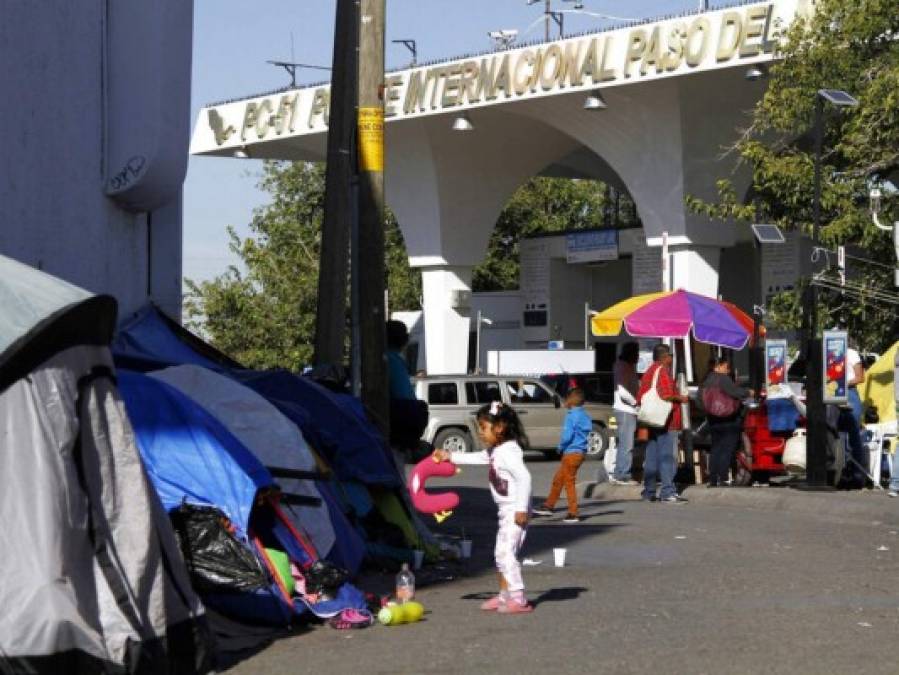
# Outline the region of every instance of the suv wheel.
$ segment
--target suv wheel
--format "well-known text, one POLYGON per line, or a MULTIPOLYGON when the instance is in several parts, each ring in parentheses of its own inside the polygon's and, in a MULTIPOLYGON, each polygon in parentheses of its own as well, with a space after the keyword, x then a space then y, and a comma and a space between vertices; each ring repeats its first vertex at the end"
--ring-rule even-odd
POLYGON ((467 431, 457 428, 447 428, 440 431, 435 437, 433 446, 436 448, 443 449, 453 452, 469 452, 473 450, 473 446, 471 438, 467 431))
POLYGON ((594 425, 592 432, 588 435, 588 446, 585 458, 589 460, 602 460, 609 445, 609 438, 607 429, 600 426, 594 425))

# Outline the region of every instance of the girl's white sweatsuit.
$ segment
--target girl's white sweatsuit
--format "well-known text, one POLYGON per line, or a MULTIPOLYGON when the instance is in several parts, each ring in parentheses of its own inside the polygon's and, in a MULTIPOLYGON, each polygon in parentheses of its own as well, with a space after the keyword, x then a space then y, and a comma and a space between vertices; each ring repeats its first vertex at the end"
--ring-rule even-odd
POLYGON ((524 587, 518 555, 525 538, 526 530, 515 523, 514 516, 516 512, 530 513, 531 476, 525 464, 521 447, 514 441, 506 441, 491 449, 475 453, 453 452, 450 459, 454 464, 489 465, 488 478, 492 496, 498 507, 498 529, 495 550, 496 567, 506 580, 510 592, 522 591, 524 587))

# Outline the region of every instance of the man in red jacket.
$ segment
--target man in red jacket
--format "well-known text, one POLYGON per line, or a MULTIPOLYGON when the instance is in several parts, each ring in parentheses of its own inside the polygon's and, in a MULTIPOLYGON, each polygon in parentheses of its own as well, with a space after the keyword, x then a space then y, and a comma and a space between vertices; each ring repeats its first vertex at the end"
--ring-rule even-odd
POLYGON ((644 463, 644 488, 642 494, 643 500, 656 501, 656 483, 661 482, 658 500, 664 503, 679 504, 687 501, 684 497, 678 496, 674 482, 677 464, 676 457, 678 431, 682 428, 681 409, 680 404, 688 401, 688 396, 678 394, 671 371, 672 357, 670 347, 664 344, 659 344, 653 350, 653 363, 642 376, 637 398, 638 404, 651 387, 656 371, 660 371, 655 389, 661 398, 674 403, 665 427, 649 429, 649 441, 646 447, 644 463))

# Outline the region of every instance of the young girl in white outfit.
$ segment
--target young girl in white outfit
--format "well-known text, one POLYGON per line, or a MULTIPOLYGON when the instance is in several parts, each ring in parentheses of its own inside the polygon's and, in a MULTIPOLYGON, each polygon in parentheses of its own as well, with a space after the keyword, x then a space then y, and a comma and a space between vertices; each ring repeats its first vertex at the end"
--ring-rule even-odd
POLYGON ((524 542, 530 512, 531 476, 524 463, 522 446, 527 447, 528 441, 518 416, 512 408, 499 402, 494 402, 481 408, 478 412, 479 437, 487 449, 478 453, 450 452, 441 449, 434 452, 434 457, 439 461, 449 460, 457 464, 481 464, 489 466, 488 477, 492 496, 498 508, 498 530, 494 554, 499 580, 500 593, 482 604, 480 609, 508 614, 532 612, 534 607, 526 599, 518 554, 524 542))

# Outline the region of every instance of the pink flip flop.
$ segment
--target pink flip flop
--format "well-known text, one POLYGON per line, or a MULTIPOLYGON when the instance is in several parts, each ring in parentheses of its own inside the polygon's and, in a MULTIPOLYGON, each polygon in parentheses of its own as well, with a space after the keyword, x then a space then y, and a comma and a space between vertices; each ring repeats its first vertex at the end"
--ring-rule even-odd
POLYGON ((522 603, 515 600, 509 600, 501 605, 498 609, 498 613, 507 614, 530 613, 534 611, 534 606, 527 602, 522 603))
POLYGON ((484 602, 480 605, 480 609, 484 611, 498 611, 500 607, 504 602, 501 596, 497 595, 490 598, 484 602))
POLYGON ((330 619, 329 623, 331 627, 340 630, 363 628, 370 626, 373 622, 373 616, 367 611, 350 608, 344 610, 330 619))

